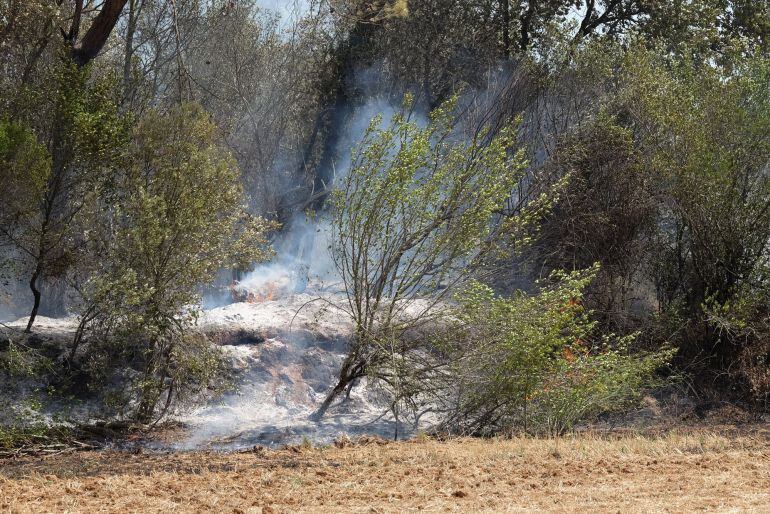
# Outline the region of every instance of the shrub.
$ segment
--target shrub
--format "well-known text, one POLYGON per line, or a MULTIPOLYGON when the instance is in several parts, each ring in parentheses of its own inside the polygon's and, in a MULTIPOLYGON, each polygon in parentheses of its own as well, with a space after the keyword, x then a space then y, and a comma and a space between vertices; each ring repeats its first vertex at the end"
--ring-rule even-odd
POLYGON ((123 168, 115 179, 114 194, 103 204, 105 224, 96 230, 88 242, 103 257, 85 285, 80 327, 72 348, 73 359, 83 336, 89 339, 88 368, 109 388, 115 409, 146 423, 155 416, 159 403, 163 403, 162 415, 174 400, 182 400, 210 385, 217 374, 218 354, 202 336, 191 331, 199 314, 200 286, 213 281, 218 270, 224 267, 244 266, 268 256, 266 233, 273 225, 246 214, 239 170, 230 154, 216 143, 216 128, 205 111, 195 104, 173 108, 169 113, 152 111, 138 124, 123 168))
POLYGON ((450 358, 451 376, 455 389, 446 423, 448 429, 473 433, 490 433, 515 428, 536 432, 563 432, 579 421, 626 408, 658 381, 656 371, 672 357, 673 352, 667 349, 649 353, 631 353, 628 348, 634 337, 594 336, 595 324, 582 306, 582 293, 598 271, 596 266, 588 270, 564 274, 557 273, 535 294, 517 293, 510 298, 496 297, 488 286, 475 284, 458 299, 457 321, 452 328, 453 337, 440 346, 450 358))
POLYGON ((770 288, 767 271, 770 260, 770 107, 770 59, 758 53, 736 57, 729 66, 698 64, 690 58, 675 59, 648 51, 637 51, 628 55, 622 72, 623 94, 643 160, 661 188, 656 240, 652 250, 650 269, 660 311, 673 311, 667 317, 682 316, 684 323, 668 332, 677 334, 678 360, 700 386, 708 390, 718 383, 721 392, 740 399, 765 403, 768 397, 770 369, 764 327, 768 309, 762 305, 770 288))

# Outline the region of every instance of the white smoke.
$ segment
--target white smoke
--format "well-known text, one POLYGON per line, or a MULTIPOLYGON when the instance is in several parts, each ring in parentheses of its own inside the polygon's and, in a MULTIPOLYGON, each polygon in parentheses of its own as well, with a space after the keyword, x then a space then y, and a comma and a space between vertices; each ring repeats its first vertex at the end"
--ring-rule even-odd
MULTIPOLYGON (((319 292, 341 292, 339 276, 335 268, 331 252, 331 220, 328 212, 298 213, 286 224, 286 228, 273 242, 275 256, 270 262, 259 265, 233 286, 241 299, 247 299, 250 292, 258 301, 284 294, 303 293, 310 291, 319 292)), ((348 173, 351 165, 352 153, 375 117, 379 115, 382 119, 381 126, 386 126, 397 110, 383 98, 374 98, 356 110, 344 129, 338 144, 330 188, 348 173)))
POLYGON ((253 293, 263 296, 267 293, 271 296, 304 293, 309 289, 317 292, 326 290, 338 282, 330 251, 330 227, 328 221, 315 219, 303 214, 298 214, 289 224, 289 229, 278 237, 273 244, 276 255, 272 261, 259 265, 234 286, 237 292, 241 294, 253 293))
MULTIPOLYGON (((352 327, 350 317, 332 306, 327 295, 292 294, 271 301, 233 304, 206 311, 200 322, 201 331, 220 336, 229 335, 221 349, 228 368, 236 377, 238 390, 178 418, 188 426, 188 437, 172 448, 190 449, 194 448, 231 449, 259 444, 268 446, 297 443, 307 438, 316 443, 325 443, 342 434, 377 434, 387 438, 394 435, 397 424, 387 413, 387 403, 376 389, 368 387, 364 380, 350 391, 349 398, 335 406, 321 422, 310 421, 309 416, 319 405, 334 382, 344 358, 352 327)), ((415 428, 402 423, 397 426, 402 437, 415 428)), ((151 446, 166 447, 167 443, 160 442, 151 446)))
MULTIPOLYGON (((182 418, 191 428, 189 438, 178 446, 184 448, 208 447, 229 448, 259 444, 282 444, 296 442, 306 437, 316 442, 327 442, 340 434, 376 434, 392 438, 396 424, 387 413, 387 404, 379 400, 377 391, 368 388, 363 380, 350 391, 348 400, 334 409, 319 423, 309 421, 309 416, 320 404, 334 383, 345 355, 352 320, 335 305, 344 305, 344 292, 331 255, 332 235, 330 213, 322 211, 318 213, 297 213, 273 242, 275 257, 269 262, 260 264, 231 286, 237 303, 224 296, 219 304, 209 299, 203 322, 205 330, 245 334, 241 343, 237 341, 222 347, 232 367, 239 375, 237 391, 182 418)), ((380 98, 375 98, 358 108, 346 124, 338 141, 333 175, 337 181, 347 174, 351 165, 351 154, 375 116, 380 115, 385 126, 398 108, 380 98)), ((402 436, 410 431, 403 425, 398 428, 402 436)))

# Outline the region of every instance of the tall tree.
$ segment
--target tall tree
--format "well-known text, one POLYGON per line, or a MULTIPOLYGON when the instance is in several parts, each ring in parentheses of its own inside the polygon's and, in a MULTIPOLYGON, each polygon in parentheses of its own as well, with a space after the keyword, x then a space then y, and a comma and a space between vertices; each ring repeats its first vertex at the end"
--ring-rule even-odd
MULTIPOLYGON (((36 139, 46 147, 50 169, 43 175, 44 183, 24 190, 37 193, 30 198, 24 222, 7 231, 29 270, 29 287, 34 298, 27 329, 31 330, 41 305, 43 279, 62 275, 72 256, 67 247, 72 243, 68 229, 81 211, 88 192, 94 190, 93 175, 88 174, 106 160, 105 148, 111 144, 113 132, 108 126, 112 119, 104 90, 89 82, 88 64, 101 52, 118 21, 127 0, 106 0, 98 4, 81 0, 67 1, 57 0, 55 6, 40 1, 22 2, 14 0, 1 3, 4 25, 0 27, 0 42, 4 55, 0 61, 4 71, 2 83, 3 97, 3 117, 30 127, 36 139), (61 39, 55 34, 58 27, 61 39)), ((18 199, 11 199, 5 203, 7 208, 18 205, 18 199)), ((37 185, 37 176, 29 179, 37 185)))

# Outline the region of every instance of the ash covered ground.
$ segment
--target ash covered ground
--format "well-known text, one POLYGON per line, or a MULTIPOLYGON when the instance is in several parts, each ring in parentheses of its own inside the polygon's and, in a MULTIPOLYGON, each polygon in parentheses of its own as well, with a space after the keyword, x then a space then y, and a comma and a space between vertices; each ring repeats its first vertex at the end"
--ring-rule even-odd
MULTIPOLYGON (((320 423, 312 422, 307 418, 318 407, 334 384, 343 359, 351 328, 350 319, 327 298, 302 294, 295 294, 256 303, 242 302, 207 310, 200 322, 200 329, 225 351, 231 368, 236 374, 237 391, 178 418, 189 428, 187 439, 174 444, 178 448, 234 448, 255 445, 277 445, 300 442, 305 438, 315 443, 326 443, 342 434, 352 435, 373 434, 392 437, 396 426, 375 390, 362 381, 353 388, 348 398, 340 399, 320 423)), ((408 427, 400 426, 398 432, 404 434, 408 427)))
MULTIPOLYGON (((363 378, 357 382, 347 396, 336 401, 320 422, 309 421, 309 417, 336 383, 352 329, 351 319, 339 306, 345 306, 346 298, 328 251, 330 236, 328 222, 298 217, 275 243, 276 257, 227 286, 207 291, 203 299, 203 313, 194 329, 204 332, 210 341, 221 348, 234 378, 235 390, 173 417, 184 429, 161 435, 147 442, 150 447, 160 449, 235 449, 257 445, 274 446, 299 443, 306 439, 318 444, 327 443, 341 435, 377 435, 392 439, 397 430, 399 437, 407 437, 414 429, 408 425, 395 423, 381 394, 363 378)), ((72 339, 78 322, 75 317, 55 319, 38 316, 33 335, 52 349, 52 354, 62 352, 72 339)), ((91 419, 94 406, 84 403, 65 405, 58 401, 43 413, 48 422, 74 414, 79 419, 91 419)), ((19 331, 23 330, 27 321, 26 316, 8 325, 19 331)), ((38 384, 30 384, 25 390, 33 390, 38 384)))
MULTIPOLYGON (((174 416, 182 428, 170 437, 166 434, 146 441, 147 446, 156 449, 205 449, 230 450, 258 445, 273 446, 299 443, 306 439, 317 444, 327 443, 342 435, 375 435, 392 438, 397 427, 394 420, 387 412, 386 403, 376 389, 362 380, 353 387, 348 397, 339 399, 320 422, 309 421, 309 416, 321 403, 336 381, 351 332, 350 318, 333 304, 340 305, 342 297, 335 295, 281 294, 275 298, 235 303, 205 310, 196 327, 224 352, 225 360, 234 378, 234 390, 174 416)), ((66 346, 77 327, 77 318, 57 319, 39 317, 33 335, 51 346, 66 346)), ((55 420, 58 412, 75 413, 81 418, 89 416, 88 404, 74 406, 56 404, 50 406, 47 416, 55 420)), ((411 427, 402 423, 397 428, 401 438, 409 435, 411 427)), ((26 317, 8 325, 22 331, 26 323, 26 317)))

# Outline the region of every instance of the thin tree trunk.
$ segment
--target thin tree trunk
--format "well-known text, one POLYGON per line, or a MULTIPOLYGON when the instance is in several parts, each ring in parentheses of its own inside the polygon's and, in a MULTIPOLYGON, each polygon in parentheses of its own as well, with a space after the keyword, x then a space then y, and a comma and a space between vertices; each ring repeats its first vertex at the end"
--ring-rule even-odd
POLYGON ((399 433, 399 422, 400 424, 399 418, 398 401, 397 399, 392 410, 394 414, 395 421, 394 436, 394 441, 398 441, 399 433))
POLYGON ((336 398, 345 391, 346 387, 352 386, 353 381, 360 378, 363 367, 361 363, 354 364, 355 358, 348 357, 345 361, 341 369, 337 383, 327 396, 319 408, 310 415, 309 419, 316 422, 321 420, 336 398))
POLYGON ((130 104, 134 96, 134 86, 132 78, 132 63, 134 52, 134 39, 137 23, 137 0, 129 0, 128 19, 126 27, 125 47, 123 69, 123 103, 125 109, 130 104))
POLYGON ((531 37, 530 32, 532 23, 536 10, 536 5, 534 1, 532 1, 526 11, 520 19, 520 33, 519 48, 522 52, 527 50, 529 46, 531 37))
POLYGON ((503 48, 503 58, 507 60, 510 58, 510 48, 511 44, 510 35, 510 9, 509 0, 500 0, 500 6, 502 18, 501 17, 503 48))
POLYGON ((29 285, 34 297, 34 301, 32 311, 31 311, 27 326, 25 330, 26 333, 31 333, 33 325, 39 309, 41 300, 41 293, 38 287, 38 282, 41 270, 40 269, 40 265, 38 264, 30 279, 29 285))
POLYGON ((82 341, 86 326, 91 321, 96 317, 94 307, 89 307, 81 319, 75 334, 70 351, 68 362, 71 363, 73 362, 80 344, 82 341))
POLYGON ((310 415, 309 420, 317 422, 321 420, 338 395, 342 393, 349 382, 346 378, 341 377, 338 383, 328 394, 324 401, 318 409, 310 415))

